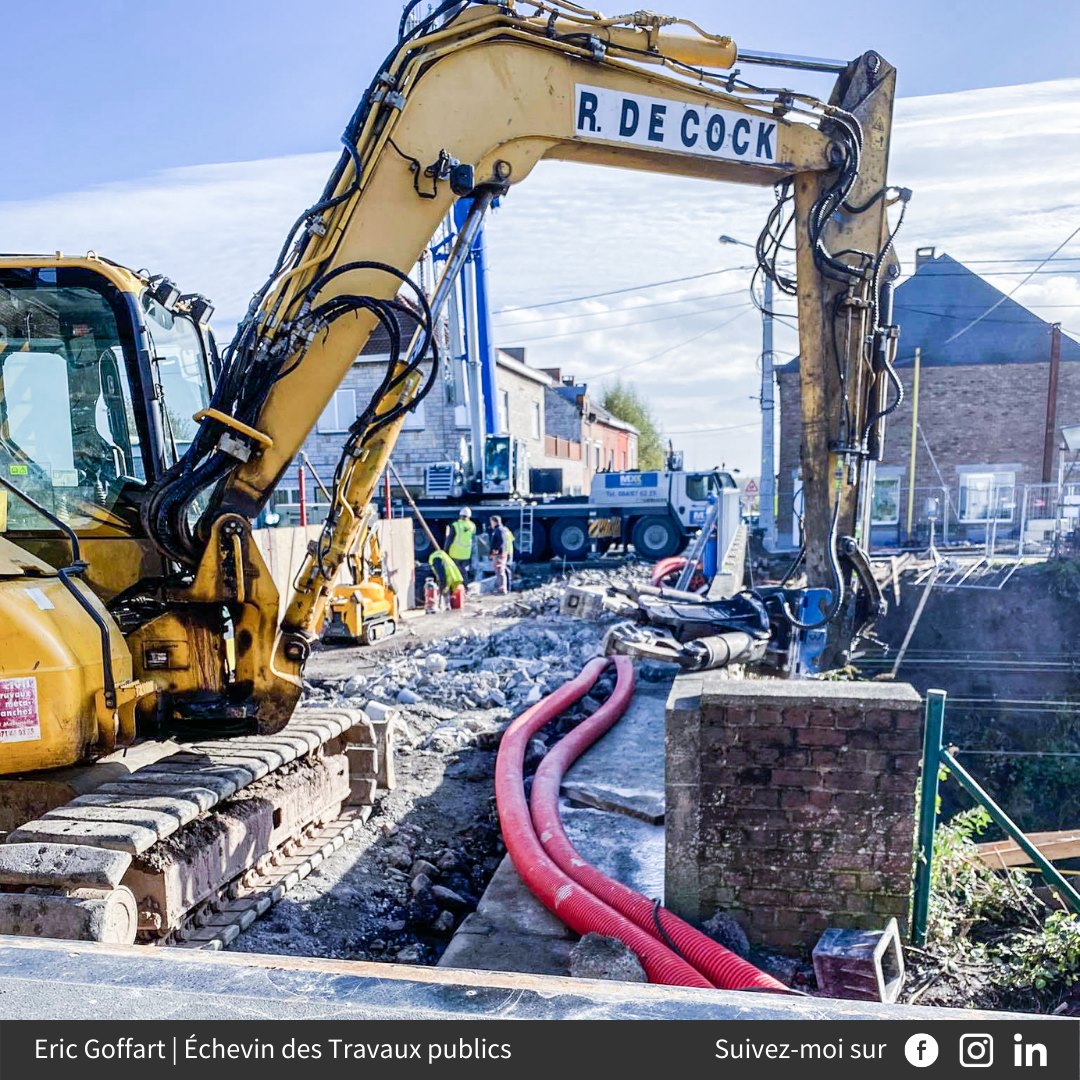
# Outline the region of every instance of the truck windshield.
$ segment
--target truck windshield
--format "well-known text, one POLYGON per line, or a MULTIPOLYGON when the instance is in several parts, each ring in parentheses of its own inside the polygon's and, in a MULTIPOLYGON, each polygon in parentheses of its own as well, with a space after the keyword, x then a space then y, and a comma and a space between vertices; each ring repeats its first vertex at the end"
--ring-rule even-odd
MULTIPOLYGON (((93 520, 95 508, 113 509, 125 485, 143 483, 145 472, 128 387, 124 349, 131 348, 130 333, 122 337, 115 308, 123 303, 118 296, 110 296, 95 283, 76 284, 90 275, 47 268, 0 273, 0 469, 9 481, 75 527, 93 520)), ((8 508, 7 529, 41 529, 41 518, 28 508, 12 499, 8 508)))

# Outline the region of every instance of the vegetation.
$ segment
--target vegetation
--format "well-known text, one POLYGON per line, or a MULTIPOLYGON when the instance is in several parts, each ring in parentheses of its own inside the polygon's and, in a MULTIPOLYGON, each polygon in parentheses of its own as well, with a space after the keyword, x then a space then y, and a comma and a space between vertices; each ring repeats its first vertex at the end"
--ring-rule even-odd
POLYGON ((618 380, 603 387, 601 405, 619 419, 634 426, 638 431, 638 467, 644 470, 656 470, 664 467, 666 457, 663 442, 658 430, 656 421, 650 409, 633 387, 618 380))
POLYGON ((1033 891, 1030 875, 1018 869, 994 871, 976 858, 975 841, 991 823, 982 807, 962 812, 937 830, 932 871, 932 890, 926 949, 909 949, 912 974, 906 998, 917 1003, 1048 1012, 1074 1012, 1078 1005, 1072 990, 1080 980, 1080 921, 1075 914, 1048 907, 1033 891))

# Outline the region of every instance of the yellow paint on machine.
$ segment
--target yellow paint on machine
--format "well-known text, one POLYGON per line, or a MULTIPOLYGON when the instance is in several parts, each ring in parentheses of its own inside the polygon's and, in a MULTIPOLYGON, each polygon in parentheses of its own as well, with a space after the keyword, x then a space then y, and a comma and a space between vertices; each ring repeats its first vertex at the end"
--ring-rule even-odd
MULTIPOLYGON (((93 748, 115 737, 115 731, 103 731, 108 722, 99 721, 97 699, 103 683, 101 640, 98 627, 56 575, 55 570, 0 537, 0 747, 0 775, 67 766, 91 757, 93 748)), ((109 627, 113 669, 117 683, 131 681, 131 659, 123 637, 105 609, 89 590, 77 583, 81 593, 100 612, 109 627)))

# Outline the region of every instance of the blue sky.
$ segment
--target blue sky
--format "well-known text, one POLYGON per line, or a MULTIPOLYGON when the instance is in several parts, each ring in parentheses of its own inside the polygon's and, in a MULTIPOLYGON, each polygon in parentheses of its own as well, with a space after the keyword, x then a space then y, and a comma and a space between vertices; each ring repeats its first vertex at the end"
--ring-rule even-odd
MULTIPOLYGON (((5 13, 6 158, 0 193, 0 248, 9 251, 97 251, 122 263, 164 273, 217 302, 216 331, 225 341, 271 265, 290 222, 318 195, 337 156, 339 132, 395 36, 398 0, 322 0, 317 18, 301 5, 269 0, 191 0, 183 6, 100 0, 55 2, 5 13)), ((620 373, 642 393, 695 468, 724 463, 753 474, 758 459, 760 318, 749 302, 746 250, 717 244, 720 233, 754 240, 774 199, 770 190, 558 162, 541 162, 527 182, 511 191, 487 227, 497 342, 526 347, 529 364, 562 369, 597 386, 620 373), (663 288, 636 287, 704 271, 723 275, 663 288), (538 309, 531 306, 612 289, 635 291, 538 309)), ((916 192, 896 246, 907 273, 917 246, 935 245, 1008 292, 1080 224, 1080 61, 1080 3, 1011 4, 913 0, 905 6, 870 2, 864 15, 829 23, 821 6, 788 0, 722 5, 715 0, 652 0, 754 49, 848 58, 875 47, 901 72, 889 179, 916 192)), ((1047 271, 1020 285, 1017 300, 1080 339, 1080 236, 1047 271)), ((784 362, 798 345, 789 321, 777 322, 776 358, 784 362)), ((775 81, 825 94, 799 73, 775 81)), ((636 6, 611 0, 609 10, 636 6)))
MULTIPOLYGON (((141 176, 168 167, 265 158, 333 148, 357 99, 392 41, 401 7, 399 0, 322 0, 316 6, 282 0, 187 0, 183 5, 116 0, 55 0, 46 4, 17 4, 4 11, 4 66, 9 108, 4 129, 8 163, 0 190, 4 199, 28 198, 141 176)), ((846 58, 874 47, 900 69, 899 93, 914 96, 1054 79, 1079 75, 1080 5, 1073 0, 1030 0, 1025 6, 996 0, 916 0, 837 5, 834 18, 826 5, 799 0, 722 4, 714 0, 655 0, 650 6, 695 19, 706 29, 730 34, 743 48, 846 58)), ((621 11, 634 5, 614 2, 606 6, 621 11)))

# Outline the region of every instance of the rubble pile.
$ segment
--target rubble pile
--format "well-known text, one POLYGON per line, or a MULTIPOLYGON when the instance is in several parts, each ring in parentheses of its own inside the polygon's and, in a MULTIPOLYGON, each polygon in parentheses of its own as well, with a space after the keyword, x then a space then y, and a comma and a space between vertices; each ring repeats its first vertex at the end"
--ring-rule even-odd
MULTIPOLYGON (((494 805, 493 780, 498 743, 513 717, 573 677, 599 651, 609 619, 593 622, 558 614, 566 584, 602 585, 629 576, 627 566, 615 571, 589 570, 517 595, 496 607, 465 614, 448 635, 362 655, 378 659, 349 669, 339 663, 320 674, 318 653, 309 668, 303 705, 362 708, 375 720, 394 714, 398 736, 396 753, 398 786, 378 799, 371 819, 344 848, 321 865, 233 943, 236 950, 408 963, 435 963, 463 919, 473 910, 504 853, 494 805)), ((548 744, 597 708, 614 683, 609 674, 549 732, 542 732, 530 742, 525 766, 530 773, 544 756, 548 744)))
MULTIPOLYGON (((603 632, 609 620, 589 622, 559 615, 560 602, 567 585, 605 585, 614 579, 611 571, 585 570, 567 580, 548 583, 486 613, 491 618, 520 618, 524 621, 494 632, 485 619, 437 642, 418 645, 391 659, 376 673, 325 682, 312 681, 306 686, 308 702, 319 705, 333 704, 364 708, 368 704, 404 706, 435 705, 460 710, 511 708, 514 712, 535 703, 577 674, 588 660, 600 654, 603 632)), ((622 567, 618 576, 624 579, 632 575, 631 568, 622 567)))

